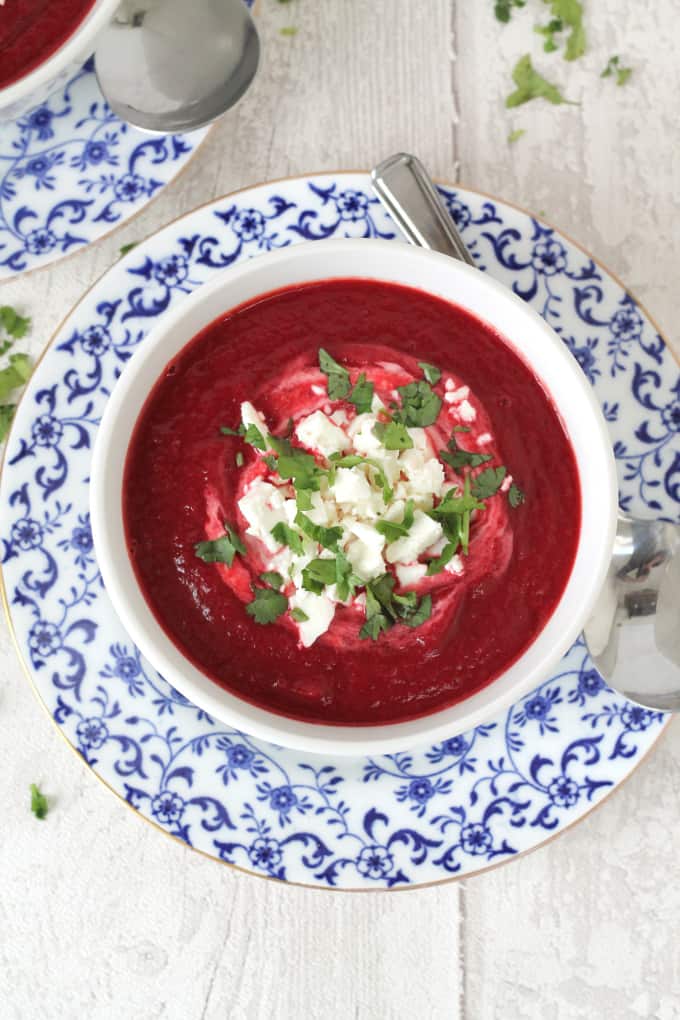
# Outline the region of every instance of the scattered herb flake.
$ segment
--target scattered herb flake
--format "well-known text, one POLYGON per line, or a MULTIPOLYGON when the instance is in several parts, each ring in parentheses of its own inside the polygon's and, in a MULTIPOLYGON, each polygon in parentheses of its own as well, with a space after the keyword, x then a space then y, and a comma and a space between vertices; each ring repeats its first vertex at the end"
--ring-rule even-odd
POLYGON ((383 518, 376 523, 375 527, 377 531, 385 537, 388 543, 392 542, 407 536, 413 524, 414 518, 414 500, 408 500, 405 506, 404 514, 402 522, 388 521, 383 518))
POLYGON ((237 429, 233 429, 227 426, 220 426, 220 434, 225 435, 239 437, 244 437, 246 431, 245 427, 242 423, 237 429))
POLYGON ((331 357, 325 349, 320 348, 318 353, 319 365, 320 369, 327 377, 327 389, 329 397, 331 400, 346 398, 350 389, 350 379, 348 371, 331 357))
POLYGON ((394 418, 409 427, 426 427, 434 424, 439 414, 442 404, 441 398, 434 392, 428 382, 421 380, 396 388, 401 398, 402 406, 394 418))
POLYGON ((0 306, 0 328, 14 339, 20 339, 24 337, 30 328, 31 321, 30 317, 24 317, 19 315, 13 307, 9 306, 0 306))
POLYGON ((511 74, 517 89, 506 98, 505 104, 507 108, 514 108, 536 98, 543 98, 555 105, 563 104, 578 105, 578 104, 564 98, 557 87, 548 81, 533 68, 530 55, 526 54, 517 63, 511 74))
POLYGON ((448 444, 448 450, 439 450, 439 458, 455 470, 458 470, 464 466, 475 467, 487 462, 492 459, 491 454, 482 454, 469 451, 462 449, 458 444, 454 436, 452 436, 448 444))
POLYGON ((516 508, 525 502, 525 493, 518 487, 514 481, 513 481, 508 491, 508 500, 512 508, 516 508))
POLYGON ((260 579, 273 588, 278 591, 283 586, 283 578, 281 574, 275 571, 266 571, 260 575, 260 579))
POLYGON ((348 401, 355 405, 358 414, 366 413, 371 410, 374 390, 374 384, 366 379, 365 373, 361 373, 350 393, 348 397, 348 401))
POLYGON ((236 553, 245 554, 246 548, 236 532, 225 522, 225 534, 216 540, 204 541, 195 544, 194 548, 196 556, 207 563, 224 563, 231 567, 236 553))
POLYGON ((325 587, 336 583, 336 563, 334 558, 315 558, 303 568, 302 575, 303 588, 315 594, 320 595, 325 587))
POLYGON ((309 619, 308 615, 300 608, 297 607, 290 610, 290 615, 293 620, 298 623, 307 622, 309 619))
POLYGON ((25 354, 14 354, 10 356, 9 363, 4 369, 0 370, 0 400, 4 400, 14 390, 24 385, 30 375, 31 369, 31 365, 30 358, 25 354))
POLYGON ((518 8, 523 8, 526 4, 526 0, 495 0, 494 12, 497 20, 503 23, 507 23, 510 21, 513 9, 518 8))
POLYGON ((367 457, 356 455, 349 455, 343 456, 339 454, 333 454, 330 459, 334 468, 349 468, 365 464, 369 465, 375 473, 375 478, 377 483, 382 489, 383 499, 386 505, 392 498, 393 492, 379 463, 367 457))
POLYGON ((267 443, 261 431, 254 424, 249 424, 246 429, 243 437, 246 443, 263 452, 268 449, 267 443))
POLYGON ((258 588, 253 589, 254 599, 246 605, 246 612, 253 617, 256 623, 263 625, 272 623, 288 609, 288 601, 285 595, 270 588, 258 588))
POLYGON ((0 406, 0 443, 4 440, 8 432, 13 419, 16 408, 16 405, 12 404, 4 404, 0 406))
POLYGON ((526 133, 526 129, 522 128, 518 128, 511 131, 508 135, 507 140, 509 144, 514 144, 526 133))
POLYGON ((280 29, 280 34, 285 37, 292 37, 296 35, 298 31, 298 28, 294 26, 285 26, 280 29))
POLYGON ((295 518, 296 525, 309 537, 325 548, 335 550, 343 534, 342 528, 338 527, 333 527, 329 528, 316 524, 302 512, 298 512, 295 518))
POLYGON ((397 421, 392 421, 388 423, 377 422, 373 429, 373 433, 387 450, 404 450, 413 448, 413 442, 405 425, 397 421))
POLYGON ((432 609, 432 599, 430 594, 426 594, 421 600, 415 611, 412 615, 403 618, 402 622, 406 625, 412 628, 420 626, 430 618, 432 609))
POLYGON ((538 29, 546 35, 546 44, 550 44, 550 51, 556 49, 555 35, 569 28, 570 32, 566 42, 564 58, 570 62, 583 56, 586 50, 586 37, 583 19, 583 6, 580 0, 544 0, 545 3, 550 5, 551 13, 551 22, 543 29, 538 29))
POLYGON ((472 492, 473 496, 483 499, 491 497, 499 490, 507 472, 505 466, 499 466, 486 468, 477 475, 472 482, 472 492))
POLYGON ((341 549, 338 549, 335 560, 335 581, 338 598, 343 602, 354 596, 356 588, 360 586, 364 583, 358 576, 353 573, 351 564, 341 549))
POLYGON ((119 256, 121 257, 125 255, 140 243, 136 241, 132 241, 120 247, 119 252, 119 256))
POLYGON ((440 573, 453 557, 456 552, 458 543, 449 542, 444 547, 440 556, 435 559, 430 560, 427 567, 427 576, 433 576, 440 573))
POLYGON ((311 490, 305 489, 296 489, 296 505, 298 510, 302 510, 304 511, 313 509, 312 493, 311 490))
POLYGON ((633 68, 629 67, 623 67, 620 63, 620 59, 618 55, 611 56, 608 62, 600 77, 605 78, 615 76, 617 86, 624 86, 630 78, 633 72, 633 68))
POLYGON ((441 371, 435 366, 426 362, 418 362, 419 366, 423 371, 426 381, 432 385, 436 385, 441 378, 441 371))
POLYGON ((292 551, 298 555, 302 555, 303 551, 303 544, 302 539, 298 532, 285 523, 279 522, 271 529, 271 533, 274 539, 282 545, 290 547, 292 551))
POLYGON ((48 813, 48 802, 46 796, 42 793, 37 785, 33 783, 30 785, 31 803, 31 810, 38 820, 44 820, 48 813))

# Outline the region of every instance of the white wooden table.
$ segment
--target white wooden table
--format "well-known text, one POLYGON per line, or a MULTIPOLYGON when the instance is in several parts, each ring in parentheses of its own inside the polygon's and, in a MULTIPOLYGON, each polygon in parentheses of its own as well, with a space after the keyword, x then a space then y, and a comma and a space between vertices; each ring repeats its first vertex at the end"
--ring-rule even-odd
MULTIPOLYGON (((338 894, 284 887, 237 873, 165 839, 115 800, 72 754, 33 698, 3 628, 0 638, 0 724, 3 826, 0 841, 0 1015, 7 1020, 48 1018, 210 1020, 390 1020, 394 1018, 594 1018, 671 1020, 680 1016, 680 727, 674 725, 649 762, 587 820, 545 848, 476 879, 409 893, 338 894), (53 805, 48 820, 39 824, 28 811, 28 783, 40 780, 53 805)), ((144 236, 194 205, 252 182, 313 170, 366 167, 399 148, 418 152, 435 176, 460 181, 539 211, 588 247, 627 282, 680 350, 677 311, 680 258, 680 57, 680 0, 586 0, 590 46, 588 56, 574 65, 543 56, 532 26, 543 5, 534 0, 504 29, 494 20, 489 0, 260 0, 260 22, 267 48, 263 70, 242 105, 218 127, 184 175, 138 218, 113 236, 57 265, 3 285, 1 299, 31 312, 36 353, 85 287, 110 265, 122 244, 144 236), (512 64, 528 48, 580 107, 553 107, 539 100, 509 114, 502 106, 512 64), (599 79, 599 71, 614 52, 636 68, 625 89, 599 79), (528 131, 514 147, 505 139, 516 126, 528 131), (294 37, 278 33, 286 25, 298 26, 294 37)))

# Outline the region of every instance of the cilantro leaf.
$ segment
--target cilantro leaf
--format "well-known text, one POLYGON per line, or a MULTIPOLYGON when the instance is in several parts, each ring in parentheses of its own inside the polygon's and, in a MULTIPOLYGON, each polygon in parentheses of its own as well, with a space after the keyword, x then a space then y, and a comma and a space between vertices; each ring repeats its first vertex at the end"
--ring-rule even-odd
POLYGON ((290 610, 290 615, 293 620, 298 623, 302 622, 306 622, 310 619, 308 616, 301 608, 297 607, 290 610))
POLYGON ((301 488, 296 490, 296 505, 298 510, 309 510, 313 509, 312 492, 311 490, 301 488))
POLYGON ((10 356, 9 363, 4 369, 0 370, 0 400, 4 400, 12 391, 24 385, 30 375, 31 369, 31 365, 30 358, 25 354, 15 354, 10 356))
POLYGON ((366 621, 362 627, 359 634, 360 639, 364 639, 369 638, 375 641, 383 631, 388 630, 390 625, 388 621, 383 614, 379 613, 371 616, 367 616, 366 621))
POLYGON ((304 567, 302 573, 303 588, 315 594, 320 595, 325 587, 336 583, 336 566, 335 559, 331 558, 316 558, 304 567))
POLYGON ((220 426, 220 433, 224 435, 241 437, 245 436, 246 429, 242 422, 237 429, 232 429, 227 426, 220 426))
POLYGON ((407 536, 414 520, 414 500, 409 500, 406 504, 403 518, 401 523, 384 519, 380 519, 375 526, 376 530, 385 537, 388 543, 394 542, 400 538, 407 536))
POLYGON ((246 443, 263 452, 268 449, 268 445, 261 431, 254 424, 249 424, 246 429, 243 437, 246 443))
POLYGON ((128 243, 124 245, 119 248, 119 256, 122 257, 130 251, 134 249, 140 242, 134 241, 128 243))
POLYGON ((522 128, 518 128, 513 130, 508 134, 507 139, 508 144, 514 144, 526 133, 526 129, 522 128))
POLYGON ((37 785, 33 783, 30 785, 31 803, 31 810, 38 820, 44 820, 48 813, 48 802, 46 797, 42 793, 37 785))
POLYGON ((513 481, 508 491, 508 500, 512 508, 516 508, 525 502, 525 493, 518 487, 514 481, 513 481))
POLYGON ((431 595, 427 594, 421 600, 415 612, 410 616, 404 618, 402 622, 407 626, 414 628, 420 626, 430 618, 432 609, 432 600, 431 595))
POLYGON ((325 473, 317 464, 314 456, 291 444, 289 440, 268 435, 269 444, 278 454, 277 470, 281 478, 287 480, 292 480, 296 490, 303 489, 318 491, 320 486, 320 479, 325 473))
POLYGON ((565 60, 572 61, 581 57, 586 52, 586 37, 583 19, 583 6, 580 0, 543 0, 551 6, 551 20, 548 25, 537 30, 546 35, 546 49, 550 52, 556 49, 555 35, 566 29, 570 29, 570 33, 567 39, 564 55, 565 60))
POLYGON ((284 595, 270 588, 253 588, 254 599, 244 607, 247 613, 254 618, 255 622, 261 625, 272 623, 288 609, 288 600, 284 595))
POLYGON ((266 464, 270 471, 277 472, 278 468, 277 459, 274 455, 269 454, 262 457, 262 461, 266 464))
POLYGON ((195 544, 194 549, 196 556, 207 563, 224 563, 231 567, 236 553, 246 554, 246 548, 234 530, 225 522, 225 534, 216 540, 199 542, 195 544))
POLYGON ((490 497, 498 491, 505 477, 507 470, 504 466, 486 468, 475 477, 472 483, 472 494, 481 499, 485 499, 490 497))
POLYGON ((428 515, 440 523, 448 541, 454 545, 456 549, 460 546, 466 555, 468 550, 470 522, 472 511, 477 509, 482 510, 484 506, 471 491, 470 474, 465 474, 463 493, 449 489, 444 498, 428 515))
POLYGON ((271 529, 271 533, 274 539, 282 545, 290 547, 294 553, 301 555, 303 552, 303 544, 300 535, 288 525, 280 521, 271 529))
POLYGON ((512 10, 516 8, 521 8, 525 6, 527 0, 495 0, 494 14, 497 20, 502 23, 508 23, 511 18, 512 10))
POLYGON ((483 454, 471 452, 464 449, 459 446, 453 434, 448 444, 449 452, 445 450, 439 450, 439 458, 456 470, 465 466, 476 467, 492 459, 491 454, 483 454))
POLYGON ((373 433, 387 450, 404 450, 413 448, 413 441, 410 436, 405 425, 397 421, 392 421, 388 423, 377 422, 373 429, 373 433))
POLYGON ((273 588, 278 591, 283 586, 283 578, 281 574, 275 571, 267 571, 260 574, 260 579, 273 588))
POLYGON ((348 371, 331 357, 323 348, 320 348, 318 353, 319 365, 320 369, 327 377, 327 389, 329 398, 333 400, 338 399, 345 398, 349 392, 350 386, 350 379, 348 371))
POLYGON ((457 543, 449 542, 444 547, 440 556, 435 559, 430 560, 427 567, 427 576, 433 576, 440 573, 453 557, 459 544, 457 543))
POLYGON ((511 74, 517 89, 506 98, 505 104, 507 108, 514 108, 536 98, 543 98, 555 105, 564 104, 579 105, 564 98, 557 87, 539 74, 533 67, 530 55, 526 54, 517 63, 511 74))
POLYGON ((620 59, 618 54, 609 58, 607 65, 600 75, 601 78, 607 78, 615 75, 617 86, 622 86, 626 84, 633 72, 633 68, 629 67, 623 67, 620 63, 620 59))
POLYGON ((361 373, 350 393, 348 397, 348 401, 355 405, 358 414, 369 412, 371 410, 374 390, 374 384, 366 379, 365 374, 361 373))
POLYGON ((295 518, 296 525, 309 537, 325 548, 335 550, 339 541, 342 537, 343 532, 341 527, 332 527, 328 528, 314 523, 304 512, 298 512, 295 518))
POLYGON ((14 339, 20 339, 24 337, 30 328, 31 318, 20 316, 12 306, 0 306, 0 327, 14 339))
POLYGON ((426 362, 418 362, 419 367, 423 370, 423 373, 427 382, 434 385, 438 383, 442 374, 440 370, 435 366, 426 362))
POLYGON ((362 585, 363 581, 356 575, 353 572, 351 564, 341 549, 337 551, 335 562, 335 581, 338 597, 341 601, 345 601, 349 598, 354 596, 356 588, 362 585))
POLYGON ((12 404, 4 404, 0 406, 0 443, 4 440, 8 432, 13 419, 16 408, 16 405, 12 404))
POLYGON ((402 406, 398 413, 398 420, 410 427, 426 427, 433 424, 438 417, 442 404, 441 398, 434 392, 428 382, 421 380, 396 388, 401 398, 402 406))

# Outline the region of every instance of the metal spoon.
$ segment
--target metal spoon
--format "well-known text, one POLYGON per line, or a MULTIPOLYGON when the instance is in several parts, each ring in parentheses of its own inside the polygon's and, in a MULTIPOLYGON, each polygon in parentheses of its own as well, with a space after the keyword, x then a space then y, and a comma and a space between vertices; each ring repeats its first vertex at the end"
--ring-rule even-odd
POLYGON ((164 133, 196 129, 214 120, 231 107, 244 95, 256 73, 260 57, 260 41, 252 18, 242 0, 124 0, 114 19, 99 39, 95 55, 95 68, 100 87, 113 112, 127 122, 147 131, 164 133))
MULTIPOLYGON (((634 519, 620 513, 612 558, 607 580, 584 630, 589 651, 597 668, 609 685, 633 701, 657 710, 680 711, 680 526, 665 522, 634 519)), ((475 264, 425 169, 415 156, 400 153, 382 162, 371 173, 373 189, 409 242, 475 264)))

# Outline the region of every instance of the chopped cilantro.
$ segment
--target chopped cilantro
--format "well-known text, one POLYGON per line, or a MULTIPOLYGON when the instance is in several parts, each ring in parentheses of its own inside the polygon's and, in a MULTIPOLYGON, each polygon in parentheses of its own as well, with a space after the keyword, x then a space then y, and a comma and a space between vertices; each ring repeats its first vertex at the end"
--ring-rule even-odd
POLYGON ((302 510, 304 511, 313 509, 312 493, 311 490, 305 489, 298 489, 296 492, 296 505, 298 510, 302 510))
POLYGON ((281 35, 287 37, 291 37, 296 35, 299 29, 295 26, 284 26, 279 30, 281 35))
POLYGON ((430 618, 432 609, 432 599, 429 593, 421 599, 419 604, 412 615, 404 617, 402 621, 405 625, 414 628, 420 626, 430 618))
POLYGON ((271 533, 274 539, 282 545, 290 547, 294 553, 301 555, 303 552, 303 545, 301 536, 287 524, 280 522, 271 529, 271 533))
POLYGON ((265 451, 268 449, 268 445, 261 431, 254 424, 249 424, 246 429, 243 437, 246 443, 261 451, 265 451))
POLYGON ((275 571, 268 571, 260 574, 260 579, 273 588, 278 591, 283 586, 283 578, 281 574, 275 571))
POLYGON ((237 451, 235 455, 235 462, 237 467, 242 467, 244 463, 244 456, 241 451, 237 451))
POLYGON ((413 442, 405 425, 397 421, 392 421, 388 423, 377 422, 373 429, 373 433, 387 450, 404 450, 413 448, 413 442))
POLYGON ((521 8, 525 6, 527 0, 495 0, 494 10, 496 19, 503 23, 509 23, 513 9, 517 8, 521 8))
POLYGON ((419 367, 423 370, 423 373, 427 382, 433 385, 437 384, 441 377, 441 371, 435 366, 426 362, 418 362, 419 367))
POLYGON ((526 133, 526 129, 522 128, 518 128, 511 131, 508 135, 507 140, 509 144, 514 144, 526 133))
POLYGON ((469 433, 471 430, 470 426, 459 425, 455 425, 451 428, 453 433, 469 433))
POLYGON ((507 472, 505 466, 486 468, 475 477, 472 483, 472 494, 481 499, 485 499, 490 497, 498 491, 504 479, 507 472))
POLYGON ((298 623, 307 622, 309 619, 308 615, 300 608, 297 607, 290 610, 290 615, 293 620, 298 623))
POLYGON ((119 256, 122 257, 137 246, 139 242, 134 241, 126 244, 120 247, 119 252, 119 256))
POLYGON ((388 630, 396 623, 401 622, 411 627, 417 627, 431 615, 431 596, 426 595, 419 601, 415 592, 408 592, 403 595, 394 594, 395 579, 391 574, 386 573, 366 584, 366 621, 360 632, 360 638, 376 640, 382 632, 388 630))
POLYGON ((336 562, 334 558, 315 558, 303 568, 302 575, 303 588, 313 593, 318 595, 322 593, 325 586, 331 585, 336 583, 336 562))
POLYGON ((269 454, 262 457, 262 460, 270 470, 270 471, 275 472, 277 471, 277 458, 273 455, 269 454))
POLYGON ((246 612, 254 618, 255 622, 261 625, 272 623, 288 609, 288 600, 284 595, 270 588, 255 588, 253 591, 254 597, 252 601, 246 605, 246 612))
POLYGON ((0 406, 0 442, 4 441, 14 416, 16 405, 12 404, 4 404, 0 406))
POLYGON ((475 467, 487 462, 492 459, 490 454, 485 454, 475 453, 465 450, 458 446, 455 436, 452 436, 448 444, 448 451, 444 450, 439 451, 439 458, 456 470, 464 466, 475 467))
POLYGON ((409 427, 427 427, 435 422, 439 414, 442 403, 440 398, 432 389, 427 381, 419 380, 397 388, 403 405, 394 418, 409 427))
POLYGON ((14 354, 10 356, 9 365, 0 371, 0 400, 4 400, 12 391, 22 386, 30 376, 31 368, 30 358, 25 354, 14 354))
POLYGON ((236 553, 245 554, 246 548, 234 530, 225 522, 225 534, 216 540, 199 542, 194 545, 195 555, 206 563, 224 563, 231 567, 236 553))
POLYGON ((633 72, 633 69, 629 67, 623 67, 620 63, 620 59, 618 54, 609 58, 608 62, 600 77, 605 78, 615 76, 617 86, 622 86, 626 84, 633 72))
POLYGON ((533 67, 530 55, 526 54, 517 63, 512 73, 513 81, 517 87, 515 91, 506 98, 505 104, 507 108, 516 107, 536 98, 543 98, 555 105, 564 104, 579 105, 564 98, 557 87, 539 74, 533 67))
POLYGON ((329 398, 333 400, 345 398, 348 395, 350 387, 350 379, 348 371, 338 363, 322 348, 320 348, 318 354, 320 370, 327 376, 327 389, 329 398))
POLYGON ((508 500, 512 508, 516 508, 525 502, 525 495, 522 490, 518 487, 514 481, 513 481, 508 491, 508 500))
POLYGON ((444 547, 440 556, 435 559, 430 560, 427 567, 427 576, 433 576, 441 572, 448 563, 453 557, 457 548, 457 543, 449 542, 444 547))
POLYGON ((31 810, 38 820, 44 820, 48 813, 48 803, 47 799, 36 784, 30 784, 31 804, 31 810))
POLYGON ((366 379, 365 374, 361 373, 357 381, 351 391, 348 397, 348 401, 355 405, 358 414, 365 413, 371 410, 374 390, 374 384, 366 379))
POLYGON ((414 518, 414 500, 409 500, 406 504, 403 518, 401 523, 384 519, 379 520, 375 526, 376 530, 385 537, 388 543, 390 543, 408 535, 410 529, 413 524, 414 518))
POLYGON ((220 426, 220 433, 224 435, 242 437, 244 436, 246 431, 245 427, 242 423, 237 429, 233 429, 227 426, 220 426))
POLYGON ((342 528, 338 527, 333 527, 329 528, 313 523, 305 513, 298 512, 295 519, 296 525, 309 537, 325 548, 335 550, 343 534, 342 528))
POLYGON ((428 514, 440 523, 449 542, 454 544, 456 550, 459 544, 467 555, 470 519, 472 511, 484 509, 484 504, 478 501, 476 495, 472 493, 470 475, 466 473, 462 495, 459 491, 448 490, 441 502, 428 514))
POLYGON ((583 6, 580 0, 543 0, 551 9, 551 19, 546 26, 537 26, 536 31, 545 36, 544 49, 548 52, 553 52, 559 47, 555 37, 569 28, 570 33, 567 39, 564 54, 566 60, 572 61, 581 57, 586 52, 586 37, 583 19, 583 6))
POLYGON ((31 318, 20 316, 12 306, 0 306, 0 328, 14 339, 20 339, 24 337, 30 328, 31 318))
POLYGON ((343 552, 339 549, 336 554, 335 563, 335 581, 338 597, 341 601, 345 601, 349 598, 354 596, 356 588, 362 585, 363 581, 356 575, 353 572, 351 564, 343 552))
POLYGON ((278 454, 277 470, 281 478, 287 480, 292 480, 296 490, 305 489, 318 491, 320 484, 320 479, 324 472, 316 463, 314 456, 291 444, 289 440, 268 435, 269 444, 278 454))
POLYGON ((386 505, 391 499, 393 492, 379 463, 367 457, 356 455, 349 455, 343 456, 339 454, 333 454, 330 458, 333 469, 342 467, 349 468, 365 464, 369 465, 375 473, 375 478, 377 483, 382 489, 383 499, 386 505))

